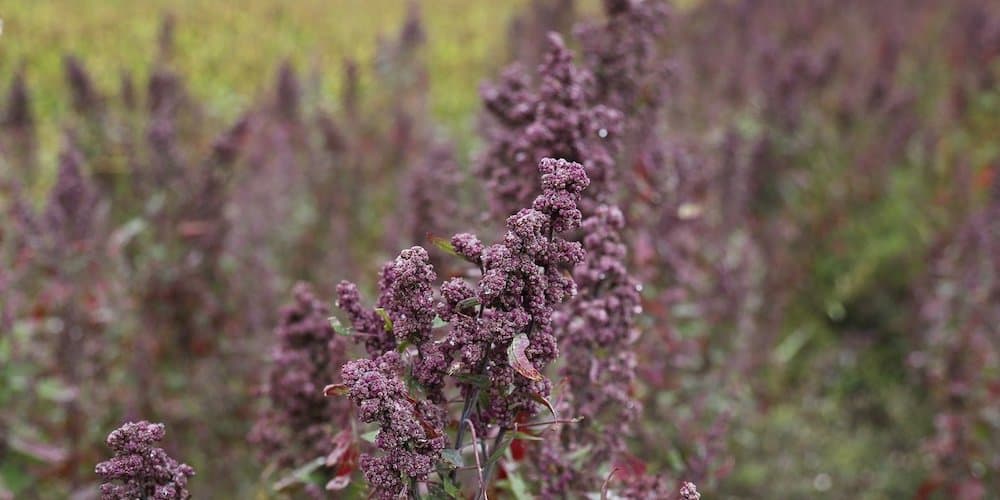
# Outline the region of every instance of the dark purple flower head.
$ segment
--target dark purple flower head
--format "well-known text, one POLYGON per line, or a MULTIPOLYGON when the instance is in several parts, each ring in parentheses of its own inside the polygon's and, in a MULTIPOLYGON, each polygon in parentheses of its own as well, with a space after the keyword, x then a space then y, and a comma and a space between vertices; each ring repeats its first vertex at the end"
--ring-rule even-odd
POLYGON ((584 419, 576 425, 560 427, 560 438, 546 441, 541 455, 547 475, 542 478, 543 491, 557 496, 577 491, 586 491, 599 487, 599 479, 588 472, 618 458, 626 450, 625 440, 638 414, 639 405, 631 396, 635 376, 636 360, 632 345, 637 337, 635 318, 640 310, 639 286, 626 270, 626 248, 620 233, 624 227, 624 216, 616 207, 599 206, 594 214, 583 222, 583 245, 586 257, 575 267, 573 274, 579 291, 575 298, 556 313, 553 322, 559 338, 564 363, 561 372, 567 386, 563 404, 568 412, 584 419), (571 464, 565 458, 585 449, 582 463, 571 464))
POLYGON ((365 454, 361 458, 360 465, 367 480, 375 489, 378 498, 395 499, 411 481, 424 481, 433 472, 445 443, 443 431, 444 420, 441 409, 435 405, 418 402, 411 397, 400 375, 402 360, 398 353, 390 351, 375 359, 361 359, 347 363, 341 371, 342 380, 348 391, 347 396, 357 405, 359 418, 362 422, 378 424, 379 430, 375 443, 383 453, 377 456, 365 454))
POLYGON ((163 500, 183 500, 191 497, 187 487, 188 479, 196 473, 190 466, 178 462, 167 455, 165 451, 155 445, 166 435, 164 425, 142 421, 125 424, 107 437, 107 444, 115 454, 110 460, 97 464, 95 471, 102 481, 100 488, 102 500, 133 500, 137 498, 163 500))
POLYGON ((30 103, 31 100, 24 76, 23 71, 18 71, 14 76, 9 89, 6 104, 6 108, 3 115, 2 124, 8 127, 28 128, 34 123, 30 103))
POLYGON ((418 355, 413 364, 413 377, 421 385, 430 398, 436 401, 443 401, 443 379, 447 363, 440 348, 432 337, 432 326, 438 304, 431 284, 436 280, 436 275, 430 263, 427 251, 421 247, 413 247, 402 251, 398 257, 385 267, 379 304, 385 311, 391 322, 392 333, 399 343, 408 342, 418 348, 418 355))
POLYGON ((95 111, 100 104, 102 99, 96 91, 90 75, 81 61, 76 56, 66 56, 63 61, 65 76, 71 93, 73 109, 77 112, 83 114, 95 111))
POLYGON ((392 322, 392 331, 398 341, 408 341, 417 344, 428 340, 434 315, 434 306, 435 302, 432 285, 436 279, 436 275, 429 261, 429 255, 424 248, 417 246, 402 251, 396 259, 389 264, 384 273, 385 281, 379 305, 384 308, 392 322))
POLYGON ((96 190, 91 186, 82 169, 83 155, 76 147, 71 138, 67 138, 66 145, 60 155, 59 169, 55 184, 52 188, 43 215, 46 228, 58 242, 66 244, 82 241, 92 237, 98 201, 96 190))
POLYGON ((405 218, 411 244, 419 244, 427 240, 428 236, 438 236, 450 233, 459 210, 457 199, 453 194, 460 181, 460 169, 451 146, 446 143, 436 143, 409 169, 406 189, 405 218))
POLYGON ((593 73, 596 100, 625 114, 627 122, 626 128, 629 134, 650 135, 655 130, 642 128, 652 125, 664 102, 668 74, 665 59, 659 49, 671 16, 668 3, 662 0, 604 0, 604 9, 606 20, 602 23, 587 25, 576 30, 582 46, 582 53, 588 68, 593 73))
POLYGON ((359 342, 363 342, 370 357, 375 357, 395 348, 396 340, 391 331, 386 330, 384 320, 372 309, 365 307, 362 303, 360 293, 356 284, 343 280, 337 287, 337 306, 346 313, 354 330, 359 334, 354 337, 359 342))
POLYGON ((690 482, 684 482, 681 487, 679 492, 680 500, 700 500, 701 494, 698 492, 695 484, 690 482))
POLYGON ((334 435, 345 421, 346 406, 341 399, 323 397, 323 385, 336 376, 338 367, 344 362, 345 347, 343 337, 337 336, 329 322, 330 311, 314 294, 308 285, 299 282, 294 289, 294 303, 282 309, 280 322, 275 331, 276 343, 271 355, 272 364, 264 394, 268 401, 267 408, 251 433, 251 441, 259 446, 262 459, 287 468, 330 453, 334 435))
POLYGON ((485 248, 483 244, 476 236, 469 233, 457 233, 451 239, 451 243, 456 253, 472 263, 477 264, 480 262, 481 256, 485 248))
POLYGON ((384 453, 362 456, 361 468, 380 498, 393 498, 434 471, 445 443, 444 428, 447 418, 444 391, 446 377, 453 376, 466 401, 461 421, 467 420, 484 433, 496 428, 511 429, 515 423, 536 415, 552 384, 541 374, 559 353, 552 320, 554 306, 576 294, 575 284, 567 272, 584 259, 582 245, 562 239, 560 233, 580 228, 581 214, 577 204, 589 182, 583 165, 571 161, 546 158, 539 163, 542 187, 531 208, 524 208, 507 218, 507 230, 500 242, 486 247, 472 234, 456 234, 450 242, 456 253, 475 264, 483 274, 475 287, 459 277, 442 283, 439 296, 435 296, 432 283, 437 279, 426 251, 420 247, 409 248, 383 267, 379 282, 378 310, 370 311, 360 306, 356 286, 343 282, 338 289, 341 307, 350 315, 356 331, 378 340, 368 345, 371 358, 349 362, 341 371, 342 385, 331 387, 343 391, 356 404, 360 421, 379 425, 375 445, 384 453), (442 339, 434 335, 435 314, 448 324, 442 339), (417 399, 409 390, 415 384, 426 398, 417 399))
POLYGON ((290 62, 286 61, 280 66, 276 77, 275 106, 277 114, 285 119, 294 121, 299 118, 300 113, 302 94, 301 84, 294 68, 290 62))
POLYGON ((484 248, 478 241, 467 235, 459 235, 452 239, 457 251, 480 264, 483 274, 475 289, 457 278, 442 285, 441 316, 449 321, 450 329, 444 345, 447 356, 458 362, 458 372, 472 375, 487 374, 490 381, 480 423, 510 426, 518 417, 533 416, 537 411, 537 399, 548 395, 551 384, 539 374, 558 354, 551 318, 554 306, 576 294, 575 283, 563 273, 582 260, 583 250, 579 244, 563 240, 558 234, 578 228, 581 216, 577 204, 589 181, 582 165, 570 161, 545 158, 539 164, 542 189, 530 208, 524 208, 507 218, 507 230, 501 242, 484 248), (520 336, 524 358, 513 365, 508 347, 520 336), (462 311, 463 304, 471 300, 478 305, 462 311))
POLYGON ((582 202, 582 209, 588 212, 590 206, 616 191, 612 165, 621 123, 621 114, 609 108, 591 105, 592 79, 588 73, 575 67, 572 62, 572 55, 559 36, 553 33, 548 37, 548 50, 538 70, 540 78, 536 89, 529 89, 528 79, 520 68, 515 66, 504 72, 498 85, 484 87, 482 94, 487 111, 493 122, 488 131, 488 146, 482 161, 481 172, 485 175, 493 215, 505 217, 528 205, 539 192, 536 166, 542 158, 560 158, 582 164, 590 181, 602 188, 589 191, 582 202))
POLYGON ((517 127, 526 125, 533 120, 537 98, 532 91, 530 79, 527 73, 521 65, 515 63, 502 70, 498 83, 484 85, 480 92, 483 103, 488 112, 501 124, 508 127, 517 127))

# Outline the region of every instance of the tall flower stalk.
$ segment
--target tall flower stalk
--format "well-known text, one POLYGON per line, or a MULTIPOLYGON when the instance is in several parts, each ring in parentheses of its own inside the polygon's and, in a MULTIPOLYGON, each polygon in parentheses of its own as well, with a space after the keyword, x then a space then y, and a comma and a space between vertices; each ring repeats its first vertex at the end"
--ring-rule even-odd
POLYGON ((349 362, 341 371, 342 383, 328 386, 327 394, 346 394, 358 407, 360 420, 379 426, 375 444, 382 454, 362 456, 360 467, 380 498, 393 498, 405 491, 416 497, 425 489, 454 486, 454 462, 470 450, 477 465, 480 497, 486 493, 493 468, 513 439, 513 431, 536 416, 547 402, 552 385, 542 372, 559 355, 552 318, 558 305, 576 294, 576 284, 566 272, 583 260, 583 246, 559 236, 579 228, 582 217, 577 204, 589 181, 582 164, 546 158, 539 163, 542 190, 531 205, 506 218, 507 231, 500 241, 487 247, 475 236, 464 232, 440 245, 476 266, 480 278, 474 286, 459 276, 445 281, 436 293, 431 284, 437 279, 425 249, 413 246, 384 267, 380 279, 379 307, 371 311, 360 305, 355 285, 341 283, 339 305, 350 317, 357 337, 364 340, 371 358, 349 362), (456 415, 449 415, 448 389, 457 393, 462 410, 456 415), (446 425, 456 426, 454 442, 445 438, 446 425), (471 450, 465 446, 470 433, 473 438, 471 450), (437 318, 444 333, 434 332, 437 318), (437 471, 438 481, 429 478, 437 471))

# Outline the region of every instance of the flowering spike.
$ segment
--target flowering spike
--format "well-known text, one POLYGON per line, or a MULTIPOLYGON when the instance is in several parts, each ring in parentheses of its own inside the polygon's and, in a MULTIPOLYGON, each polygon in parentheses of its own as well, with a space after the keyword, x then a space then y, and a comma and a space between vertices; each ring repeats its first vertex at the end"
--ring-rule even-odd
POLYGON ((160 500, 185 500, 191 497, 187 487, 188 479, 196 474, 194 469, 171 458, 163 449, 155 445, 163 439, 166 430, 163 424, 141 421, 126 424, 110 433, 106 442, 114 453, 113 459, 97 464, 95 471, 102 481, 100 488, 101 498, 105 500, 131 500, 139 498, 148 498, 160 500))

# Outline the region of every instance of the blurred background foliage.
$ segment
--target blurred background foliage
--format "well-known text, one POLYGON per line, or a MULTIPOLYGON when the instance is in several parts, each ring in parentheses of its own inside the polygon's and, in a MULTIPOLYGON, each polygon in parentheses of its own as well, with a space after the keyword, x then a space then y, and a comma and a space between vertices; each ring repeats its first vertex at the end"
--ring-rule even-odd
MULTIPOLYGON (((407 3, 399 0, 304 0, 291 2, 280 0, 251 0, 234 4, 226 1, 164 0, 137 2, 122 0, 50 0, 36 1, 0 0, 0 16, 5 24, 0 43, 0 74, 9 75, 22 65, 28 65, 27 80, 33 90, 34 104, 45 125, 42 135, 50 155, 58 145, 58 122, 67 116, 69 101, 63 85, 63 57, 67 54, 83 55, 97 85, 105 89, 117 86, 122 71, 141 76, 150 71, 162 15, 171 14, 181 28, 176 32, 174 62, 179 72, 187 76, 192 93, 207 104, 209 114, 232 119, 268 88, 269 78, 282 60, 289 60, 309 78, 323 78, 314 98, 325 101, 339 92, 341 66, 346 58, 369 62, 375 56, 378 36, 389 36, 404 19, 407 3)), ((471 112, 478 103, 477 84, 503 59, 496 56, 505 52, 506 21, 527 2, 520 0, 496 2, 480 0, 437 0, 421 6, 427 34, 427 61, 433 111, 448 126, 471 135, 471 112)), ((370 83, 370 73, 361 75, 364 83, 370 83)), ((591 1, 585 8, 594 9, 598 2, 591 1)))
MULTIPOLYGON (((724 289, 711 299, 749 303, 752 327, 699 315, 699 295, 658 303, 673 288, 655 281, 645 289, 645 330, 657 350, 647 350, 653 375, 669 379, 640 389, 648 412, 635 444, 650 470, 679 475, 699 457, 713 465, 698 486, 712 498, 1000 498, 997 445, 1000 376, 995 356, 983 364, 961 357, 978 348, 941 341, 974 330, 997 345, 997 324, 975 322, 1000 310, 996 274, 979 275, 994 291, 980 292, 951 267, 995 263, 1000 235, 978 215, 995 203, 1000 165, 1000 90, 997 86, 1000 8, 989 2, 922 2, 850 3, 841 11, 834 2, 790 3, 721 1, 680 3, 663 46, 677 66, 664 111, 663 137, 691 142, 705 164, 725 163, 727 147, 760 178, 740 216, 720 223, 718 238, 695 230, 692 252, 714 260, 719 248, 754 243, 746 279, 756 289, 734 299, 724 289), (833 46, 848 71, 817 84, 784 67, 826 58, 833 46), (931 358, 979 369, 968 394, 954 395, 952 375, 936 379, 931 358), (969 449, 950 433, 952 416, 966 412, 969 449), (978 310, 970 319, 937 303, 937 292, 978 310), (979 231, 989 245, 976 247, 962 235, 979 231), (717 450, 711 436, 717 422, 725 431, 717 450), (799 24, 816 27, 814 38, 797 31, 799 24)), ((75 107, 64 76, 66 54, 78 55, 99 91, 117 95, 123 72, 144 83, 167 59, 197 104, 180 115, 197 129, 177 141, 189 164, 209 163, 227 125, 244 116, 258 125, 228 184, 225 201, 252 223, 234 223, 227 237, 239 242, 237 254, 188 266, 190 240, 156 233, 160 217, 175 225, 190 217, 183 202, 115 197, 96 239, 133 239, 140 249, 82 263, 64 278, 97 291, 78 300, 118 313, 96 365, 115 366, 134 345, 134 332, 170 327, 145 322, 179 315, 156 310, 165 295, 131 296, 156 285, 186 298, 181 307, 202 303, 171 287, 207 273, 224 277, 204 286, 243 291, 266 282, 263 296, 234 296, 218 310, 255 313, 210 324, 222 339, 190 338, 198 355, 189 360, 183 344, 146 347, 162 363, 154 405, 187 459, 199 469, 195 491, 264 495, 246 445, 219 453, 220 442, 241 440, 254 403, 243 402, 235 415, 228 405, 246 396, 259 365, 228 371, 240 357, 263 363, 275 309, 294 279, 311 278, 326 297, 338 279, 366 276, 407 240, 387 222, 408 209, 397 185, 438 138, 450 140, 462 165, 472 165, 478 151, 479 85, 512 58, 509 21, 532 1, 437 0, 422 2, 426 91, 408 79, 407 51, 389 51, 406 16, 407 3, 396 0, 249 0, 237 7, 222 1, 0 0, 0 84, 5 90, 15 74, 24 74, 38 131, 37 179, 22 184, 38 208, 67 159, 63 130, 72 127, 92 173, 127 156, 120 130, 154 128, 156 120, 119 104, 96 122, 75 107), (280 66, 286 59, 297 70, 300 117, 283 116, 280 66), (346 59, 358 61, 362 104, 355 113, 347 107, 346 59), (348 166, 336 180, 304 167, 278 183, 295 162, 348 166), (162 14, 172 14, 175 28, 169 56, 158 55, 162 14), (219 395, 191 395, 191 375, 210 378, 219 395), (301 194, 292 204, 260 194, 261 185, 301 194), (322 234, 328 213, 346 214, 322 234), (325 114, 335 117, 338 133, 323 128, 325 114), (378 53, 388 58, 390 69, 380 74, 378 53), (248 268, 273 274, 239 275, 248 268)), ((28 495, 45 479, 58 484, 36 498, 91 487, 82 473, 103 450, 93 448, 115 421, 142 404, 132 401, 98 414, 83 431, 65 423, 79 388, 23 350, 75 312, 64 288, 46 286, 47 276, 19 283, 27 295, 46 298, 45 307, 32 305, 0 342, 0 402, 38 419, 16 430, 19 414, 7 415, 8 455, 0 454, 0 488, 28 495), (82 457, 67 464, 65 443, 47 443, 46 438, 85 431, 82 457)), ((100 368, 91 375, 112 390, 143 391, 129 374, 100 368)), ((691 198, 728 198, 723 173, 691 198)), ((580 2, 567 23, 600 15, 600 1, 580 2)), ((112 400, 107 388, 88 393, 97 402, 112 400)), ((475 188, 457 195, 477 208, 475 188)), ((161 156, 154 143, 142 159, 161 156)))

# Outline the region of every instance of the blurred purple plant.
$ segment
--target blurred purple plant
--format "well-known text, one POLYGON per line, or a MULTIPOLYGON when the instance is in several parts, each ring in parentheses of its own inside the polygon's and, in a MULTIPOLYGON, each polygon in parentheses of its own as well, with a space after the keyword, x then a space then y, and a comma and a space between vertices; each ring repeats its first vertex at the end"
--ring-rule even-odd
POLYGON ((560 406, 582 420, 579 424, 562 426, 554 439, 546 441, 537 460, 544 497, 558 497, 574 492, 598 491, 602 479, 592 472, 621 459, 626 450, 626 437, 632 434, 632 426, 640 410, 639 403, 633 398, 636 358, 631 345, 639 338, 634 319, 641 311, 638 283, 626 271, 626 248, 621 236, 625 219, 617 207, 601 206, 582 225, 582 242, 586 257, 574 270, 573 275, 579 290, 578 295, 557 313, 555 320, 560 337, 563 363, 560 373, 565 383, 565 395, 560 406))
MULTIPOLYGON (((276 343, 271 352, 271 366, 267 382, 261 390, 268 403, 250 434, 251 442, 257 446, 262 461, 287 469, 316 458, 328 456, 337 446, 336 434, 348 426, 348 408, 343 401, 323 397, 322 383, 336 376, 338 367, 345 362, 346 347, 344 338, 336 334, 328 319, 330 315, 329 309, 316 297, 308 285, 299 282, 293 290, 294 303, 282 309, 280 322, 275 331, 276 343)), ((326 468, 332 468, 338 463, 331 463, 326 468)), ((329 472, 334 476, 336 469, 329 472)))
POLYGON ((531 89, 530 79, 519 65, 513 65, 504 70, 499 83, 483 86, 481 93, 489 121, 484 133, 487 145, 479 167, 480 174, 486 178, 486 190, 493 217, 506 217, 528 203, 537 193, 537 177, 533 167, 542 157, 562 158, 583 164, 594 185, 601 187, 588 195, 581 208, 588 212, 617 192, 617 180, 613 167, 615 142, 620 133, 622 115, 609 107, 591 104, 592 78, 589 73, 574 66, 572 56, 559 35, 551 34, 548 38, 545 59, 538 69, 539 81, 537 89, 531 89))
POLYGON ((936 413, 934 417, 934 433, 924 444, 933 459, 929 483, 952 498, 975 500, 985 498, 1000 485, 1000 424, 993 416, 1000 414, 1000 312, 1000 300, 1000 177, 996 177, 986 206, 973 212, 937 250, 932 263, 930 279, 922 293, 919 309, 923 330, 918 348, 909 355, 909 362, 923 377, 936 413))

